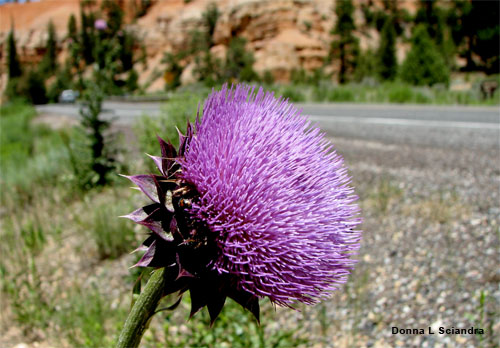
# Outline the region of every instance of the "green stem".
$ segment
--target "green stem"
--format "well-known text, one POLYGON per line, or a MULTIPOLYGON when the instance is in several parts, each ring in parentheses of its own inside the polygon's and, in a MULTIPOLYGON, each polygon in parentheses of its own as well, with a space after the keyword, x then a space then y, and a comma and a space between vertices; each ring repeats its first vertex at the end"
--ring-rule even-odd
POLYGON ((163 293, 165 283, 164 268, 162 268, 154 272, 132 308, 121 332, 115 348, 123 348, 138 347, 144 333, 147 328, 150 319, 154 313, 163 293))

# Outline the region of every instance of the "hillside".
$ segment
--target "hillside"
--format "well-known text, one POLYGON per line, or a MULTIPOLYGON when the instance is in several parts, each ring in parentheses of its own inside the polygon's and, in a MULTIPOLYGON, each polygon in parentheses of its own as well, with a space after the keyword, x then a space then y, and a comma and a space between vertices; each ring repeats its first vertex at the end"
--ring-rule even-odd
MULTIPOLYGON (((303 68, 310 71, 321 66, 327 53, 331 38, 330 31, 336 20, 333 9, 335 2, 323 0, 219 0, 216 4, 221 14, 215 28, 214 37, 214 46, 210 49, 215 57, 224 57, 230 38, 238 35, 247 39, 247 49, 253 52, 255 59, 254 70, 260 74, 269 71, 277 81, 288 81, 292 69, 303 68)), ((136 67, 140 75, 139 82, 143 84, 147 82, 150 90, 161 89, 163 85, 162 74, 164 70, 161 61, 165 52, 175 52, 185 47, 189 41, 191 31, 201 26, 203 12, 212 1, 204 0, 171 0, 167 1, 154 1, 143 15, 133 20, 136 3, 124 0, 121 4, 125 10, 130 29, 134 32, 144 46, 147 57, 147 64, 136 67)), ((72 13, 78 20, 79 0, 66 0, 62 1, 40 0, 42 1, 19 4, 5 4, 0 7, 0 32, 1 64, 5 66, 5 41, 11 26, 15 28, 18 49, 22 62, 38 62, 43 54, 47 31, 47 23, 52 20, 56 29, 60 49, 59 60, 63 61, 67 55, 64 48, 68 19, 72 13)), ((358 33, 362 50, 368 47, 375 48, 378 43, 378 32, 373 29, 365 29, 358 33)), ((184 70, 181 81, 187 83, 193 80, 192 73, 195 64, 190 64, 184 70)), ((411 0, 402 2, 400 6, 413 13, 418 2, 411 0)), ((362 25, 363 17, 360 6, 356 6, 355 21, 362 25)), ((399 44, 398 55, 401 60, 405 51, 403 46, 399 44)), ((359 0, 358 4, 373 3, 366 0, 359 0)), ((6 76, 2 76, 2 86, 5 86, 6 76)))

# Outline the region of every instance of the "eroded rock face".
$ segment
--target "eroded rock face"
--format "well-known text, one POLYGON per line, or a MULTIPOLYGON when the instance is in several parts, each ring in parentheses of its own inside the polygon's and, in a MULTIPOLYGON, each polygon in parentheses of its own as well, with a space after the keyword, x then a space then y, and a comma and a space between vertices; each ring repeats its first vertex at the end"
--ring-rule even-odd
MULTIPOLYGON (((333 11, 335 0, 221 0, 217 1, 203 0, 170 0, 155 2, 144 15, 128 26, 145 46, 148 62, 145 66, 140 65, 136 67, 140 75, 140 82, 148 82, 150 86, 160 86, 159 79, 164 68, 161 58, 165 52, 176 52, 186 48, 193 30, 202 28, 202 14, 211 2, 215 2, 221 14, 217 23, 213 38, 216 55, 223 55, 231 38, 238 35, 247 39, 247 49, 253 51, 255 59, 254 69, 261 74, 269 70, 277 81, 288 81, 291 70, 302 68, 310 71, 321 66, 327 54, 331 37, 329 33, 336 19, 333 11)), ((0 62, 5 66, 5 43, 12 21, 15 28, 19 54, 24 62, 38 62, 43 54, 46 37, 47 21, 52 20, 55 26, 60 47, 64 52, 68 19, 72 13, 79 20, 79 0, 70 0, 60 1, 42 0, 38 2, 18 4, 7 4, 0 6, 0 62)), ((361 36, 361 43, 364 48, 375 45, 378 40, 367 40, 361 36)), ((131 1, 124 3, 127 18, 133 18, 131 1)), ((356 22, 362 23, 363 17, 358 5, 355 15, 356 22)), ((186 83, 194 79, 186 73, 181 80, 186 83)), ((369 0, 356 0, 361 3, 369 0)), ((65 54, 60 54, 60 61, 65 54)))

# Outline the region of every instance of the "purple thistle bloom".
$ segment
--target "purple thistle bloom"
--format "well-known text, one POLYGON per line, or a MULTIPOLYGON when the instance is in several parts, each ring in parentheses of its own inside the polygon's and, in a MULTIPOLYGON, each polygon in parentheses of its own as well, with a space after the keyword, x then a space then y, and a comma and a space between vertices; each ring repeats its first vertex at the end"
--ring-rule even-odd
POLYGON ((308 304, 316 303, 345 281, 355 262, 349 258, 359 249, 361 232, 356 229, 360 222, 358 207, 342 157, 335 152, 323 133, 300 114, 299 110, 287 101, 248 86, 238 85, 230 89, 225 86, 218 92, 214 91, 205 102, 202 121, 196 120, 195 130, 188 124, 186 136, 180 134, 179 152, 160 138, 162 157, 152 156, 162 175, 139 175, 129 177, 154 203, 125 216, 149 228, 152 232, 140 249, 147 250, 136 266, 165 267, 169 273, 166 293, 190 291, 192 302, 191 316, 206 305, 213 322, 222 308, 226 297, 230 297, 252 312, 258 319, 259 311, 258 298, 267 297, 274 303, 290 307, 298 301, 308 304))
POLYGON ((102 31, 107 29, 107 24, 106 20, 102 19, 96 19, 94 23, 94 28, 97 30, 102 31))
POLYGON ((192 213, 198 219, 205 222, 216 237, 221 254, 213 266, 220 273, 236 275, 242 288, 259 297, 268 296, 275 304, 288 305, 296 300, 311 304, 344 281, 353 265, 350 255, 359 248, 360 233, 354 230, 360 221, 356 216, 358 211, 349 178, 341 157, 334 152, 331 145, 317 127, 312 127, 296 108, 285 100, 276 99, 272 93, 264 93, 261 88, 256 94, 253 89, 241 85, 231 90, 224 88, 209 97, 204 106, 202 122, 197 128, 184 159, 180 160, 183 179, 193 184, 201 196, 193 204, 192 213))

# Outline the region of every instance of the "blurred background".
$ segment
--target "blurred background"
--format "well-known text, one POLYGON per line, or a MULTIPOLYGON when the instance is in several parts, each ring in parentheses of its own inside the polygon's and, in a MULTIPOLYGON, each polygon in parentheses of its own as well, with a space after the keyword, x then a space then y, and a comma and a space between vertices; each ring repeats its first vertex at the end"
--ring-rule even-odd
MULTIPOLYGON (((230 301, 213 328, 209 328, 208 313, 202 312, 188 322, 189 295, 175 313, 164 312, 157 314, 143 341, 143 346, 222 347, 277 347, 498 346, 500 327, 500 234, 499 1, 254 0, 76 0, 4 1, 0 1, 0 144, 1 314, 0 339, 6 347, 111 347, 128 312, 134 284, 142 270, 128 269, 141 255, 129 254, 144 238, 146 230, 118 217, 142 205, 144 199, 116 174, 147 173, 156 170, 144 154, 159 154, 156 134, 177 143, 175 126, 182 130, 209 92, 225 83, 246 82, 269 90, 294 102, 324 130, 348 165, 362 207, 364 238, 357 268, 347 284, 328 301, 314 307, 298 306, 299 311, 276 308, 264 300, 260 327, 248 314, 230 301), (485 334, 413 335, 392 334, 392 328, 481 328, 485 334)), ((165 298, 165 307, 176 299, 165 298)))

